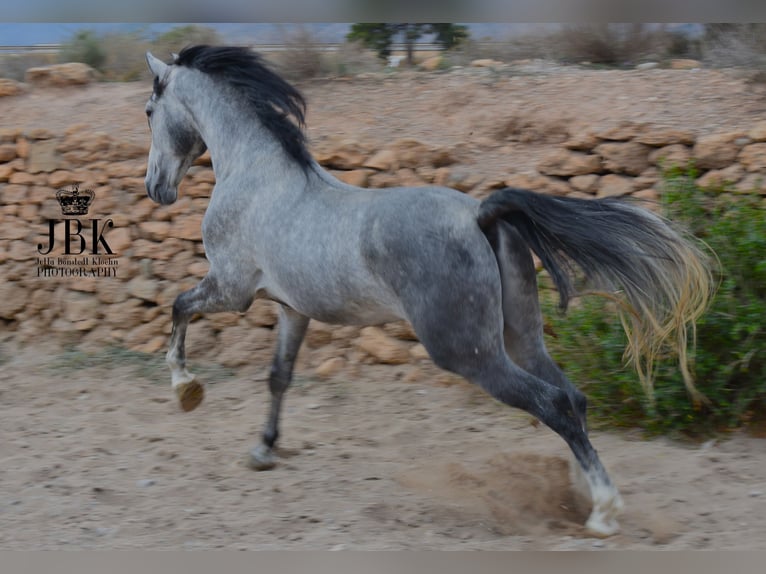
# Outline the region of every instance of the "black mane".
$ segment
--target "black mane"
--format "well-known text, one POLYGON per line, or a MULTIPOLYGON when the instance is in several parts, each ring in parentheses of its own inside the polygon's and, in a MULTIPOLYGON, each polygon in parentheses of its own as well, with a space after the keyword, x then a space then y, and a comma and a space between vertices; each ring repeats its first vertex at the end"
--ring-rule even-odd
POLYGON ((304 168, 311 164, 311 156, 306 145, 306 139, 303 130, 306 108, 305 99, 299 91, 266 66, 260 55, 245 47, 237 47, 197 45, 183 49, 173 64, 196 69, 228 83, 239 91, 258 116, 259 120, 280 143, 285 151, 304 168))

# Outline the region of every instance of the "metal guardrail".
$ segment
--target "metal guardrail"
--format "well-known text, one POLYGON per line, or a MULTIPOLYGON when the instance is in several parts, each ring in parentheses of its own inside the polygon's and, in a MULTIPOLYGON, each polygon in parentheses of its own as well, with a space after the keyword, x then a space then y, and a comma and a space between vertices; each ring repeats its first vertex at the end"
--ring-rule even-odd
MULTIPOLYGON (((62 44, 37 44, 24 46, 0 45, 0 54, 50 53, 58 53, 61 48, 62 44)), ((293 44, 275 43, 271 44, 252 44, 253 48, 262 52, 274 52, 283 51, 297 47, 293 44)), ((344 44, 342 41, 337 43, 316 43, 308 44, 307 47, 319 51, 326 51, 330 52, 339 50, 344 44)), ((442 51, 441 45, 434 43, 415 43, 415 50, 419 52, 428 51, 442 51)), ((395 52, 401 52, 406 50, 405 44, 401 43, 393 43, 390 49, 395 52)))
MULTIPOLYGON (((299 47, 300 45, 279 43, 277 44, 252 44, 253 48, 261 52, 280 51, 284 51, 293 48, 299 47)), ((309 43, 305 47, 320 51, 337 51, 345 45, 344 41, 336 43, 309 43)), ((439 44, 433 43, 416 43, 414 47, 416 51, 440 51, 444 48, 439 44)), ((406 51, 406 45, 403 43, 393 43, 390 48, 394 52, 406 51)))
POLYGON ((38 53, 59 53, 61 46, 60 44, 38 44, 36 45, 22 46, 0 45, 0 53, 5 54, 15 54, 38 53))

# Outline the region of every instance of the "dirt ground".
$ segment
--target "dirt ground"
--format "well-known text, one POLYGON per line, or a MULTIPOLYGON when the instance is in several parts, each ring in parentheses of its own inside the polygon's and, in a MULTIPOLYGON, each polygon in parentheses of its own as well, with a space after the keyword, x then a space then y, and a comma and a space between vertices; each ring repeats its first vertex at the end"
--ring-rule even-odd
MULTIPOLYGON (((176 405, 161 358, 109 351, 64 353, 53 345, 20 346, 0 335, 0 549, 142 548, 147 549, 766 549, 766 441, 737 434, 693 446, 662 439, 647 441, 632 433, 592 432, 592 440, 626 501, 621 533, 603 541, 588 537, 581 526, 588 512, 573 498, 568 479, 569 454, 562 440, 525 414, 505 408, 464 383, 433 375, 409 382, 410 366, 360 366, 357 376, 320 381, 299 370, 285 404, 279 467, 259 474, 244 466, 245 454, 255 445, 268 408, 268 353, 254 354, 252 365, 233 371, 215 366, 213 357, 190 356, 190 363, 208 385, 206 401, 195 412, 183 414, 176 405)), ((643 72, 587 71, 535 64, 510 71, 465 70, 434 74, 403 72, 388 75, 302 84, 309 101, 309 133, 313 143, 341 135, 376 146, 405 137, 459 149, 462 166, 491 177, 529 168, 563 132, 633 120, 705 132, 746 129, 766 113, 766 96, 736 72, 654 70, 643 72)), ((56 132, 75 122, 144 142, 148 136, 142 108, 151 86, 108 84, 77 90, 44 90, 0 101, 6 127, 45 127, 56 132)))
POLYGON ((92 356, 41 349, 20 349, 6 343, 1 349, 5 362, 0 373, 0 549, 142 548, 147 549, 227 548, 232 549, 755 549, 766 549, 766 443, 761 439, 738 436, 693 446, 596 431, 591 438, 626 501, 621 533, 603 541, 591 538, 581 528, 588 511, 577 504, 569 486, 567 449, 560 438, 519 411, 512 411, 464 383, 406 382, 408 367, 362 367, 360 377, 320 381, 299 374, 286 400, 281 448, 282 463, 272 471, 256 473, 243 464, 248 451, 256 443, 268 409, 267 356, 254 357, 253 365, 235 372, 214 368, 209 360, 193 360, 208 386, 206 401, 195 411, 183 414, 176 405, 162 359, 102 354, 92 356))

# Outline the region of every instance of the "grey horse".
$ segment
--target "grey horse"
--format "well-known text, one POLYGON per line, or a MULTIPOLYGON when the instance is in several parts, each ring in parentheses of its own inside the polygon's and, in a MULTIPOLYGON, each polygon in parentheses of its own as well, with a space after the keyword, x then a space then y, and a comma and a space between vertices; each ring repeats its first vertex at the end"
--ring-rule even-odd
POLYGON ((364 189, 344 184, 322 169, 310 156, 303 131, 305 103, 300 93, 273 71, 250 48, 192 46, 166 64, 148 53, 147 60, 154 77, 154 89, 146 108, 152 136, 146 179, 147 195, 163 206, 175 202, 180 182, 196 158, 209 148, 216 181, 201 228, 210 270, 197 286, 177 296, 172 311, 173 328, 167 355, 173 387, 184 410, 193 410, 203 398, 203 387, 187 369, 183 340, 193 314, 247 310, 257 297, 279 303, 278 343, 269 378, 271 406, 261 443, 250 452, 251 467, 262 469, 273 467, 282 398, 291 381, 295 359, 311 318, 334 324, 371 325, 407 319, 437 366, 467 378, 503 403, 528 411, 557 433, 569 444, 594 505, 585 527, 598 536, 615 533, 622 500, 587 436, 585 399, 550 357, 545 347, 532 252, 537 254, 558 288, 563 308, 574 293, 574 268, 581 268, 594 286, 619 300, 635 363, 649 381, 654 357, 668 347, 676 349, 684 366, 687 328, 703 312, 710 294, 710 276, 704 255, 662 218, 626 202, 611 199, 587 200, 546 196, 519 189, 503 189, 480 201, 458 191, 441 187, 364 189))

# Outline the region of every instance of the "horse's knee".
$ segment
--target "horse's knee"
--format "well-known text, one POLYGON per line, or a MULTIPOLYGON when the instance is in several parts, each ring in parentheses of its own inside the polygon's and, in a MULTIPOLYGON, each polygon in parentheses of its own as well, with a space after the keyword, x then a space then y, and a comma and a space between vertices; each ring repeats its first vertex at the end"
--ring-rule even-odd
POLYGON ((180 293, 175 299, 172 308, 172 319, 173 323, 178 323, 185 314, 186 304, 185 305, 184 295, 187 293, 180 293))
POLYGON ((172 308, 172 319, 173 323, 179 323, 189 318, 194 304, 198 297, 197 295, 199 287, 199 285, 196 287, 179 294, 174 300, 172 308))

